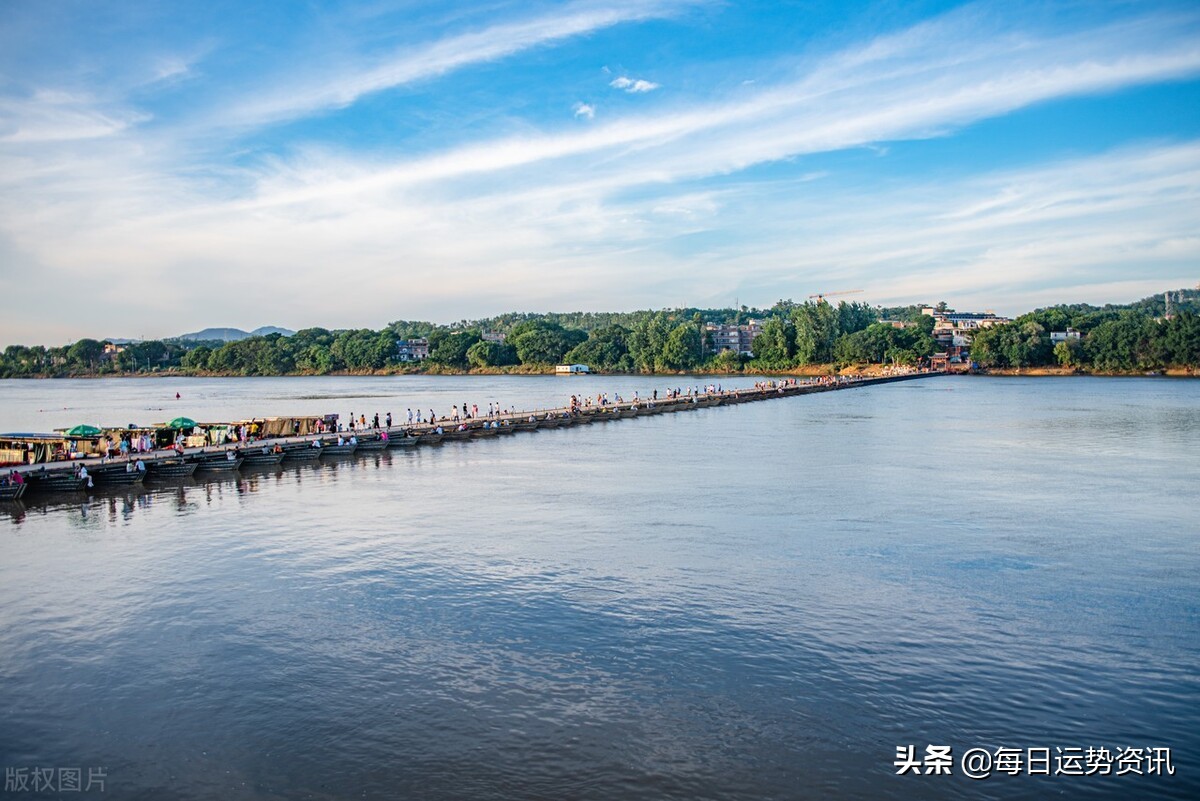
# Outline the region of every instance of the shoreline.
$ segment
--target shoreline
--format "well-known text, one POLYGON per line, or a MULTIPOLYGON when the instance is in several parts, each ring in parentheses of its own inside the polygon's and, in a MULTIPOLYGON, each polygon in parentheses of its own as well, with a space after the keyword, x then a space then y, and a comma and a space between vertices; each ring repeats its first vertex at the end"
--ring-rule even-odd
MULTIPOLYGON (((461 369, 441 367, 434 369, 384 369, 365 371, 337 371, 325 373, 300 372, 256 375, 228 372, 166 370, 158 372, 122 372, 57 375, 51 374, 12 376, 5 380, 111 379, 168 378, 299 378, 326 377, 461 376, 557 376, 553 366, 531 368, 525 364, 509 368, 475 368, 461 369)), ((883 377, 893 374, 890 368, 880 365, 853 365, 839 368, 831 363, 770 370, 753 368, 733 371, 694 370, 671 372, 622 372, 594 371, 583 375, 598 376, 659 377, 698 376, 712 377, 771 376, 818 377, 829 376, 862 376, 883 377)), ((1023 368, 986 368, 975 370, 950 370, 946 375, 967 375, 1013 377, 1111 377, 1200 378, 1200 368, 1166 368, 1155 371, 1094 371, 1071 368, 1047 367, 1027 367, 1023 368)))

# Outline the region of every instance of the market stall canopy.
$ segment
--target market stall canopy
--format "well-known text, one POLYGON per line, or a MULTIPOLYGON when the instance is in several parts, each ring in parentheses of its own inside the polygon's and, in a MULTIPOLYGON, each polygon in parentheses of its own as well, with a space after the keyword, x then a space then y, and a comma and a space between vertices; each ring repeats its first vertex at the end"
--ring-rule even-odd
POLYGON ((191 429, 196 427, 197 425, 196 421, 185 417, 179 417, 172 420, 167 424, 170 429, 191 429))
POLYGON ((65 435, 73 437, 95 437, 103 433, 100 428, 85 424, 81 424, 66 430, 65 435))

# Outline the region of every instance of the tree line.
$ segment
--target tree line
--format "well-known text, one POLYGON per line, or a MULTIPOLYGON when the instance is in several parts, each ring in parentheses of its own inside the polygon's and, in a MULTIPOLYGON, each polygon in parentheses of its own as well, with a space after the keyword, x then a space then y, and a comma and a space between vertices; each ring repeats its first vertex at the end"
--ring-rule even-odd
MULTIPOLYGON (((916 364, 934 354, 933 319, 916 306, 882 308, 860 303, 795 302, 783 299, 768 309, 685 309, 615 313, 582 312, 559 314, 511 313, 492 318, 444 325, 420 321, 395 321, 382 330, 308 328, 288 337, 277 333, 232 342, 148 341, 125 344, 120 352, 93 338, 60 347, 9 345, 0 354, 0 377, 93 375, 158 372, 234 375, 324 374, 390 371, 537 370, 559 363, 581 363, 605 372, 778 371, 811 365, 916 364), (706 324, 746 325, 753 319, 762 323, 751 355, 716 350, 706 324), (430 352, 428 361, 413 365, 398 361, 399 339, 427 338, 430 352)), ((1179 296, 1172 318, 1166 321, 1152 299, 1124 306, 1057 306, 1025 314, 1012 322, 976 332, 970 358, 985 367, 1021 367, 1059 364, 1108 372, 1200 366, 1199 292, 1179 296), (1055 345, 1050 342, 1050 331, 1079 330, 1082 337, 1055 345)))
POLYGON ((1017 318, 1011 323, 982 330, 973 337, 970 352, 971 360, 983 367, 1011 368, 1057 366, 1101 372, 1153 371, 1174 368, 1194 368, 1200 365, 1200 314, 1186 308, 1168 319, 1154 316, 1139 309, 1097 309, 1093 307, 1055 307, 1029 313, 1017 318), (1077 330, 1081 336, 1056 343, 1051 341, 1050 332, 1069 329, 1077 330))

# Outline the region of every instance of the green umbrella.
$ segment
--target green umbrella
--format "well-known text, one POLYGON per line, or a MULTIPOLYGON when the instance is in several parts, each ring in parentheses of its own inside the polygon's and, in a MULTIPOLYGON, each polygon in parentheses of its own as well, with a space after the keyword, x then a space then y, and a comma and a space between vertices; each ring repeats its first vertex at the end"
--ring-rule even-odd
POLYGON ((92 437, 99 436, 102 432, 100 428, 85 424, 80 424, 70 429, 65 432, 67 436, 78 437, 92 437))
POLYGON ((174 429, 190 429, 196 427, 197 423, 192 419, 184 417, 179 417, 172 420, 168 423, 168 427, 174 429))

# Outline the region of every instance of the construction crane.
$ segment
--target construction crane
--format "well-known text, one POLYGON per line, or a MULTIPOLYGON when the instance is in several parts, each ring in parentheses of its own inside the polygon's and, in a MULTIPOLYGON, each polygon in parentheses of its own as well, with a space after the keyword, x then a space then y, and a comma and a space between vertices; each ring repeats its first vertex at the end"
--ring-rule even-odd
POLYGON ((823 303, 827 297, 854 294, 863 292, 865 290, 859 289, 854 289, 848 290, 812 294, 807 297, 810 299, 816 298, 818 303, 823 303))

